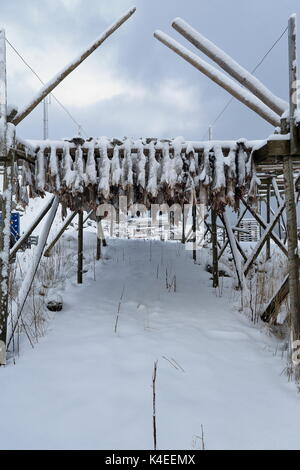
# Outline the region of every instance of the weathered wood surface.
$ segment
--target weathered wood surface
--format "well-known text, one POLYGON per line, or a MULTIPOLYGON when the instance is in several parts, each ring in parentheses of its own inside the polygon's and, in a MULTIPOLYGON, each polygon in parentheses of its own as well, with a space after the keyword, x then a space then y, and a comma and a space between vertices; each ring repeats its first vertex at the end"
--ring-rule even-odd
POLYGON ((81 54, 77 57, 68 65, 62 70, 51 80, 42 88, 35 98, 16 115, 12 121, 13 125, 17 125, 37 107, 58 85, 86 59, 112 34, 126 21, 133 15, 137 8, 132 8, 123 15, 118 21, 113 24, 90 46, 81 54))
POLYGON ((221 49, 193 28, 181 18, 176 18, 172 24, 173 28, 181 34, 196 47, 216 63, 224 70, 256 96, 270 108, 280 116, 288 109, 288 103, 276 96, 254 76, 221 49))
POLYGON ((268 322, 273 318, 275 319, 283 302, 285 301, 289 293, 289 276, 286 276, 285 280, 284 281, 276 293, 270 301, 261 316, 261 318, 264 322, 268 322))
POLYGON ((12 203, 12 184, 13 162, 14 157, 13 152, 8 150, 9 146, 13 146, 13 140, 9 145, 8 138, 7 111, 7 88, 6 65, 6 46, 5 31, 0 29, 0 155, 4 162, 3 181, 3 189, 1 197, 1 211, 2 215, 0 231, 0 366, 6 364, 6 342, 8 314, 9 286, 9 278, 10 270, 9 261, 10 239, 10 230, 12 203))
POLYGON ((10 251, 10 260, 14 259, 15 256, 18 251, 26 242, 37 226, 38 226, 50 209, 54 201, 55 197, 56 196, 52 196, 50 200, 41 211, 36 218, 32 223, 28 229, 25 234, 23 234, 20 238, 15 244, 10 251))
POLYGON ((62 225, 60 229, 53 239, 50 243, 46 250, 45 249, 44 255, 45 257, 49 257, 51 254, 51 252, 54 247, 60 239, 71 223, 77 214, 77 212, 74 212, 68 216, 62 225))
POLYGON ((257 243, 251 255, 248 259, 244 267, 244 274, 246 277, 248 273, 254 262, 257 258, 261 251, 266 242, 267 243, 270 236, 276 224, 282 213, 285 208, 285 202, 283 201, 274 216, 272 221, 267 225, 265 230, 260 239, 257 243))
POLYGON ((156 31, 153 36, 172 50, 197 69, 208 77, 257 114, 275 127, 280 126, 280 117, 251 93, 236 82, 217 69, 206 62, 166 34, 160 31, 156 31))
POLYGON ((33 259, 27 271, 21 287, 19 291, 18 302, 18 308, 16 316, 12 329, 12 332, 9 339, 7 346, 8 348, 10 345, 12 340, 19 321, 21 317, 25 303, 27 299, 33 282, 42 257, 45 246, 59 205, 59 201, 57 197, 55 197, 47 218, 42 232, 39 238, 39 242, 33 259))
MULTIPOLYGON (((290 304, 290 312, 292 327, 292 341, 296 341, 300 340, 300 299, 299 276, 299 262, 298 245, 297 222, 297 212, 295 194, 292 156, 287 156, 284 160, 285 194, 287 210, 288 253, 289 267, 289 282, 290 304)), ((297 153, 298 143, 295 128, 295 117, 298 107, 297 89, 298 85, 297 80, 297 60, 296 39, 297 35, 296 24, 296 16, 294 15, 289 18, 289 71, 290 93, 290 115, 291 155, 297 153)), ((296 379, 300 379, 300 367, 296 366, 296 379)))

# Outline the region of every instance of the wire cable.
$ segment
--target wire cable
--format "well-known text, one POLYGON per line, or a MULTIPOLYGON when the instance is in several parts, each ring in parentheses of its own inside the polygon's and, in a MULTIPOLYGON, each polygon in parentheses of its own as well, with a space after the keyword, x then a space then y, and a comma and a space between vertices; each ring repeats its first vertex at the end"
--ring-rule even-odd
MULTIPOLYGON (((45 83, 33 68, 24 58, 21 54, 11 42, 6 38, 6 41, 12 49, 17 55, 21 60, 30 70, 36 77, 40 82, 43 86, 45 83)), ((83 128, 77 121, 66 107, 52 92, 51 95, 58 104, 66 113, 77 127, 79 131, 82 130, 86 137, 87 139, 88 135, 83 128)))
MULTIPOLYGON (((271 52, 284 36, 288 29, 288 27, 285 28, 285 29, 262 58, 254 68, 251 72, 253 75, 257 70, 262 64, 271 52)), ((236 98, 232 97, 231 97, 219 114, 217 116, 211 125, 213 127, 222 116, 229 107, 234 100, 236 98)), ((204 140, 209 131, 207 130, 203 136, 202 140, 204 140)))

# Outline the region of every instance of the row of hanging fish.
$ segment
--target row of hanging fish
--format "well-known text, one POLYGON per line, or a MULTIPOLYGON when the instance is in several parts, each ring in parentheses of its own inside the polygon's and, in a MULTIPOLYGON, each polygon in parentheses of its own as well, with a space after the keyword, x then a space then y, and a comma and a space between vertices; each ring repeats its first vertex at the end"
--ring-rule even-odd
POLYGON ((82 208, 93 209, 103 202, 117 204, 119 196, 127 196, 128 204, 139 203, 149 206, 154 203, 181 204, 194 202, 208 204, 212 204, 217 211, 223 211, 226 205, 237 208, 241 197, 247 194, 250 199, 255 200, 258 181, 256 174, 251 145, 247 141, 227 142, 207 142, 201 143, 185 142, 183 138, 171 140, 143 139, 136 140, 126 139, 122 140, 103 138, 84 141, 81 137, 59 142, 43 141, 36 143, 34 163, 22 161, 22 174, 19 176, 20 160, 15 166, 15 180, 17 200, 25 206, 31 197, 42 196, 47 192, 58 195, 63 206, 75 210, 82 208))

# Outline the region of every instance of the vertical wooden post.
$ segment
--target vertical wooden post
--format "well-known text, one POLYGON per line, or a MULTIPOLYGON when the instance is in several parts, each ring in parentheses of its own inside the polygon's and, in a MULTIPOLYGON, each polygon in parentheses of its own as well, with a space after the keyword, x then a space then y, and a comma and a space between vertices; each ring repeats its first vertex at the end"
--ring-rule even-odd
MULTIPOLYGON (((267 221, 267 225, 269 225, 271 220, 271 183, 272 182, 268 181, 267 186, 267 196, 266 203, 267 221)), ((266 244, 266 259, 267 261, 270 260, 271 256, 271 241, 270 236, 268 236, 266 244)))
POLYGON ((212 269, 213 277, 213 287, 216 288, 219 286, 219 279, 218 258, 218 249, 217 228, 217 214, 216 212, 212 207, 211 212, 211 225, 212 243, 213 265, 213 271, 212 269))
POLYGON ((98 262, 101 258, 102 245, 101 241, 98 237, 97 235, 97 249, 96 258, 98 262))
POLYGON ((83 212, 81 209, 78 213, 78 261, 77 276, 77 280, 78 284, 82 284, 83 282, 83 212))
POLYGON ((101 258, 102 245, 102 241, 99 224, 101 223, 101 221, 100 217, 97 216, 97 247, 96 258, 98 262, 101 258))
MULTIPOLYGON (((290 309, 292 328, 292 342, 300 339, 300 300, 299 277, 299 262, 297 232, 297 213, 295 197, 293 171, 293 155, 297 154, 297 138, 295 122, 295 115, 297 108, 297 62, 296 39, 296 15, 292 15, 289 20, 289 72, 290 94, 290 124, 291 146, 291 155, 284 157, 284 167, 285 189, 286 201, 287 221, 288 243, 289 275, 290 309)), ((298 365, 295 372, 296 380, 300 379, 300 368, 298 365)))
POLYGON ((6 361, 7 322, 8 318, 9 273, 10 271, 9 259, 10 247, 10 227, 11 217, 12 195, 12 179, 13 153, 8 151, 7 144, 7 89, 6 66, 6 46, 5 31, 1 29, 0 34, 0 157, 3 161, 4 170, 3 175, 3 189, 1 201, 1 210, 2 214, 0 232, 0 324, 0 366, 5 365, 6 361))
POLYGON ((185 204, 183 204, 182 213, 182 234, 181 243, 184 244, 185 244, 186 240, 185 231, 186 226, 185 209, 185 204))
MULTIPOLYGON (((258 209, 259 211, 259 215, 262 216, 262 200, 260 196, 259 201, 259 205, 258 209)), ((262 229, 262 225, 260 223, 259 227, 259 230, 260 238, 262 237, 262 233, 263 233, 262 229)))
POLYGON ((170 211, 170 240, 174 240, 175 238, 175 218, 174 211, 170 211))
POLYGON ((159 215, 159 228, 160 240, 163 241, 163 220, 162 222, 163 213, 161 210, 158 215, 159 215))
POLYGON ((197 248, 196 244, 197 238, 197 210, 195 198, 194 198, 193 202, 192 211, 192 224, 193 242, 193 259, 195 263, 197 260, 197 248))

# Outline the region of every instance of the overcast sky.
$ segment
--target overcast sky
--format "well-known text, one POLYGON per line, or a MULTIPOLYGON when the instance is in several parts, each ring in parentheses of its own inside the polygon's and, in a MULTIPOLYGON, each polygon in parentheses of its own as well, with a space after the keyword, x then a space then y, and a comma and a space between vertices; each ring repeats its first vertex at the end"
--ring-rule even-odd
MULTIPOLYGON (((155 39, 152 34, 157 28, 165 31, 195 52, 201 54, 171 27, 172 19, 180 16, 226 51, 247 68, 252 69, 285 29, 290 13, 300 13, 300 0, 206 0, 9 0, 1 0, 0 8, 1 26, 5 26, 7 37, 46 82, 131 6, 137 6, 137 12, 86 61, 59 86, 55 93, 80 123, 89 136, 128 136, 137 138, 143 136, 172 137, 183 136, 187 139, 202 140, 209 127, 231 96, 155 39)), ((214 139, 232 139, 243 137, 250 139, 263 138, 272 133, 272 127, 241 104, 235 101, 213 128, 214 139)), ((255 74, 275 93, 287 100, 288 90, 287 37, 286 34, 255 74)), ((18 104, 21 108, 40 88, 39 82, 8 46, 8 83, 9 103, 18 104)), ((78 129, 61 108, 52 100, 49 113, 49 132, 52 139, 74 136, 78 129)), ((18 134, 23 137, 41 139, 43 134, 42 118, 43 112, 41 104, 18 128, 18 134)))

